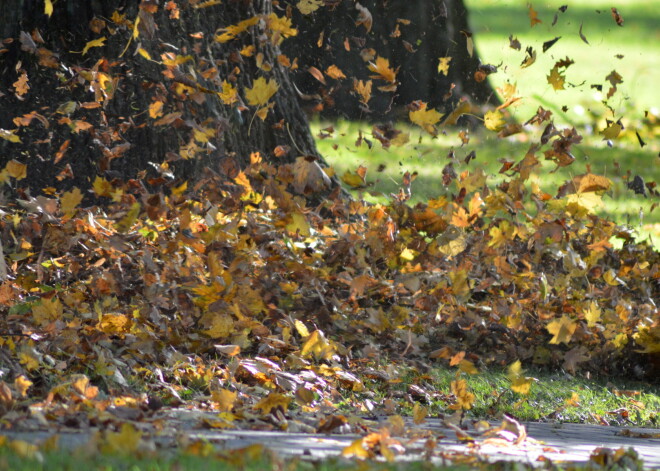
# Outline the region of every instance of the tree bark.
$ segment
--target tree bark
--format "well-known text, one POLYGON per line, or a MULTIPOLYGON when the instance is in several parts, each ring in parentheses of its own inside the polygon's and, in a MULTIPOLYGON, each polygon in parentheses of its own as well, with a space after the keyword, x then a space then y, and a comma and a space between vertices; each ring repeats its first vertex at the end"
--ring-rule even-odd
POLYGON ((267 159, 277 158, 279 163, 293 162, 300 154, 320 157, 286 69, 278 60, 278 40, 263 22, 272 11, 271 0, 248 1, 232 0, 206 7, 199 1, 179 2, 181 10, 168 10, 154 0, 133 1, 127 0, 69 0, 56 2, 51 18, 45 15, 43 0, 9 0, 0 23, 6 46, 0 53, 0 128, 9 139, 0 139, 0 170, 11 160, 27 165, 27 179, 4 178, 14 189, 89 188, 97 177, 128 179, 146 175, 153 184, 163 183, 173 174, 180 180, 195 176, 208 166, 212 172, 233 172, 248 161, 251 153, 257 151, 267 159), (271 100, 274 105, 264 121, 254 115, 258 108, 243 105, 244 90, 252 87, 257 76, 276 81, 279 88, 271 100), (262 20, 226 44, 214 40, 216 28, 229 26, 259 16, 262 20), (217 95, 224 81, 238 90, 237 103, 225 104, 217 95), (245 57, 237 52, 249 47, 263 59, 259 68, 254 57, 245 57), (150 106, 162 106, 161 112, 150 115, 150 106), (19 90, 21 77, 30 88, 19 90), (163 67, 164 60, 175 61, 175 66, 163 67), (291 149, 274 157, 274 149, 291 149), (27 116, 22 123, 15 119, 27 116))

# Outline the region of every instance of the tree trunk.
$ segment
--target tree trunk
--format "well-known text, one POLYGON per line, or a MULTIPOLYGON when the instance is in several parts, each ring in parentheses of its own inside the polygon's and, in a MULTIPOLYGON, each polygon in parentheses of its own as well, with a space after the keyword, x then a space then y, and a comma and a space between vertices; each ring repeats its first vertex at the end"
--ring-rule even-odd
POLYGON ((214 172, 235 173, 236 167, 245 164, 252 152, 258 151, 266 158, 290 163, 301 155, 319 156, 285 66, 278 61, 280 34, 265 23, 272 10, 270 0, 228 0, 216 5, 193 0, 177 2, 182 10, 165 8, 165 2, 120 0, 68 0, 55 2, 51 18, 44 14, 44 0, 8 0, 0 21, 5 48, 0 50, 0 130, 0 170, 12 159, 16 165, 0 178, 18 190, 68 189, 72 187, 90 188, 97 177, 126 179, 144 176, 155 186, 175 176, 187 180, 207 166, 214 172), (261 106, 251 106, 243 101, 245 91, 253 86, 257 77, 276 81, 279 89, 269 101, 272 106, 264 121, 254 114, 261 106), (216 29, 258 16, 261 21, 225 43, 214 40, 216 29), (222 91, 223 82, 237 90, 236 101, 224 100, 216 92, 222 91), (27 163, 27 178, 21 178, 19 169, 27 163), (252 58, 239 54, 252 47, 252 58))
POLYGON ((289 55, 301 57, 301 65, 294 80, 304 96, 317 98, 309 103, 326 116, 379 121, 398 118, 406 115, 404 107, 417 100, 423 100, 431 107, 447 112, 453 109, 460 98, 467 98, 474 103, 497 103, 497 98, 484 76, 474 76, 481 65, 477 52, 469 49, 468 13, 463 0, 362 0, 358 3, 339 0, 331 13, 320 10, 309 15, 302 15, 293 7, 295 24, 299 25, 300 33, 296 41, 286 43, 283 48, 289 55), (376 55, 387 58, 392 69, 397 70, 397 89, 382 90, 376 87, 383 81, 373 80, 372 97, 366 105, 358 103, 351 82, 353 78, 366 81, 375 75, 367 66, 374 61, 374 50, 376 55), (338 66, 350 80, 339 82, 326 78, 328 85, 323 85, 308 72, 310 66, 325 72, 330 65, 338 66), (440 57, 451 57, 446 75, 437 71, 440 57), (372 20, 370 25, 360 21, 367 11, 372 20))

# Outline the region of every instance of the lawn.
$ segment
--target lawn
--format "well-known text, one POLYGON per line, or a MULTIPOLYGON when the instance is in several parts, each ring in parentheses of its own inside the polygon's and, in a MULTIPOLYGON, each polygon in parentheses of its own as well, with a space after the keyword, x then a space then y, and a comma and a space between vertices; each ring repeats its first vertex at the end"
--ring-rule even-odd
MULTIPOLYGON (((628 189, 626 184, 637 174, 647 182, 660 180, 660 91, 654 83, 654 65, 660 64, 660 49, 655 46, 660 38, 660 15, 652 0, 617 2, 617 9, 624 19, 624 25, 619 28, 611 15, 611 4, 600 1, 572 2, 563 14, 554 6, 540 3, 532 5, 542 22, 531 28, 528 8, 521 1, 469 0, 470 21, 482 62, 498 65, 498 72, 490 76, 493 87, 500 88, 507 84, 515 84, 520 101, 508 109, 510 121, 524 122, 532 116, 539 106, 552 110, 556 125, 577 127, 585 141, 574 148, 576 160, 573 165, 555 172, 554 164, 545 161, 542 172, 532 176, 532 181, 553 196, 562 183, 588 171, 608 177, 614 184, 603 198, 604 206, 596 210, 599 214, 631 227, 641 240, 651 236, 655 244, 660 237, 660 210, 656 209, 657 198, 647 198, 628 189), (576 62, 566 70, 566 88, 555 91, 546 78, 556 61, 567 57, 576 62), (616 139, 607 141, 601 133, 607 126, 607 120, 620 120, 625 128, 616 139), (617 84, 617 92, 604 104, 610 84, 606 78, 614 69, 622 76, 623 83, 617 84), (537 61, 528 68, 520 68, 527 46, 533 47, 537 54, 537 61), (509 47, 509 35, 516 37, 522 45, 520 52, 509 47), (562 37, 543 54, 543 43, 556 37, 562 37), (590 44, 583 42, 579 33, 581 24, 583 35, 590 44), (556 24, 551 26, 556 12, 558 16, 556 24), (591 86, 602 85, 602 92, 591 86), (641 147, 637 132, 645 143, 641 147)), ((418 172, 412 186, 412 204, 449 193, 442 183, 442 170, 450 161, 447 156, 454 151, 453 165, 457 173, 482 168, 493 184, 505 178, 499 171, 505 160, 517 162, 523 158, 531 142, 538 140, 541 130, 527 126, 524 133, 501 139, 485 129, 471 131, 471 141, 462 147, 457 128, 443 128, 438 138, 433 138, 420 129, 401 124, 410 134, 410 142, 404 146, 385 149, 373 138, 370 124, 345 122, 332 123, 316 122, 313 126, 315 135, 320 135, 320 130, 332 126, 331 137, 317 140, 319 149, 340 176, 360 165, 368 168, 367 179, 371 186, 359 194, 368 200, 384 202, 389 194, 398 192, 404 172, 418 172), (473 150, 477 158, 465 165, 464 159, 473 150), (358 141, 360 130, 367 140, 358 141)))

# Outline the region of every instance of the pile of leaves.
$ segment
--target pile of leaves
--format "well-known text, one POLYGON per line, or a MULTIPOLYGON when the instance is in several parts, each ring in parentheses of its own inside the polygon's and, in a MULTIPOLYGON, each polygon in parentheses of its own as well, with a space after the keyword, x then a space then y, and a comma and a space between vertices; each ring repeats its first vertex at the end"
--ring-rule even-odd
MULTIPOLYGON (((359 402, 366 381, 397 381, 392 365, 456 367, 458 377, 444 396, 449 409, 468 410, 474 399, 460 375, 477 374, 480 368, 512 366, 514 390, 525 393, 533 379, 523 376, 520 364, 565 370, 571 373, 650 374, 660 351, 660 323, 655 300, 660 299, 660 254, 647 244, 636 244, 626 230, 591 213, 593 206, 610 184, 607 178, 588 173, 569 180, 554 197, 543 192, 527 178, 537 165, 540 142, 517 164, 507 166, 505 181, 492 185, 481 169, 445 175, 443 196, 411 208, 406 202, 413 178, 408 175, 388 206, 344 197, 337 187, 327 196, 328 174, 311 158, 300 157, 295 164, 273 166, 254 153, 250 165, 230 178, 210 174, 189 187, 187 183, 150 193, 134 181, 115 187, 99 178, 93 188, 102 205, 82 207, 83 195, 77 188, 52 197, 34 197, 4 206, 0 226, 3 256, 0 290, 2 376, 0 406, 5 413, 25 403, 54 410, 44 421, 66 420, 74 410, 103 410, 113 404, 179 404, 188 399, 225 413, 221 426, 261 417, 279 424, 288 411, 311 413, 335 408, 348 396, 359 402), (625 240, 621 249, 612 248, 613 237, 625 240)), ((547 141, 546 156, 562 156, 578 133, 564 128, 547 141)))

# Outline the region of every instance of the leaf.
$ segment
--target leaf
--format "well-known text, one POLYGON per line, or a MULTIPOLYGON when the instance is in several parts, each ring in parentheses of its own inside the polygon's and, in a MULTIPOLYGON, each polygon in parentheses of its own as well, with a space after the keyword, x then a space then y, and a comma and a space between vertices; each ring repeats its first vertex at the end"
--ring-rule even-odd
POLYGON ((253 106, 265 106, 274 94, 278 91, 279 85, 274 79, 269 79, 268 81, 262 77, 258 77, 253 83, 253 87, 245 90, 245 94, 249 104, 253 106))
POLYGON ((82 51, 82 55, 86 55, 89 50, 90 49, 94 47, 103 47, 107 37, 103 36, 103 37, 87 42, 85 46, 82 51))
POLYGON ((373 81, 369 80, 365 82, 361 80, 354 80, 353 85, 354 90, 357 92, 360 97, 360 102, 366 106, 371 98, 372 88, 372 82, 373 81))
POLYGON ((428 415, 428 410, 425 406, 421 406, 417 403, 415 403, 412 410, 413 422, 416 426, 422 424, 427 420, 425 420, 428 415))
POLYGON ((372 456, 372 452, 367 449, 363 444, 363 438, 359 438, 350 443, 351 444, 343 449, 341 455, 346 458, 368 459, 372 456))
POLYGON ((279 17, 274 13, 270 13, 267 18, 267 24, 271 31, 275 32, 279 34, 283 37, 287 37, 296 36, 298 33, 297 29, 293 28, 292 25, 291 19, 286 17, 279 17))
POLYGON ((436 135, 437 133, 435 126, 444 115, 433 109, 427 109, 427 103, 422 103, 419 109, 414 111, 409 111, 409 118, 411 122, 423 128, 427 132, 432 135, 436 135))
POLYGON ((468 390, 466 381, 463 379, 451 381, 451 392, 455 397, 457 402, 457 406, 464 410, 470 410, 475 401, 475 395, 469 392, 468 390))
POLYGON ((260 16, 254 16, 254 17, 244 20, 235 25, 231 25, 223 29, 224 32, 214 38, 216 42, 224 43, 232 40, 252 26, 256 25, 260 20, 260 16))
POLYGON ((131 207, 127 214, 119 221, 115 224, 115 228, 118 232, 123 233, 129 232, 137 220, 139 215, 141 211, 141 204, 138 202, 134 202, 131 207))
POLYGON ((65 216, 69 218, 73 217, 75 215, 77 206, 82 202, 83 196, 80 190, 75 186, 71 191, 65 192, 60 199, 61 209, 65 216))
POLYGON ((599 133, 604 136, 602 140, 612 140, 617 138, 623 129, 622 125, 616 122, 613 122, 606 128, 599 133))
POLYGON ((15 89, 17 96, 22 96, 26 94, 30 88, 28 81, 28 77, 26 72, 22 72, 19 77, 17 81, 12 84, 15 89))
POLYGON ((12 142, 16 144, 20 143, 21 142, 21 138, 15 134, 18 130, 19 129, 15 129, 9 130, 0 128, 0 139, 4 139, 6 141, 12 142))
POLYGON ((530 19, 530 23, 531 27, 533 27, 537 24, 542 23, 542 22, 543 21, 538 18, 538 14, 533 8, 531 4, 528 4, 528 14, 530 19))
POLYGON ((316 330, 311 333, 303 345, 301 351, 301 355, 304 357, 308 357, 313 356, 317 359, 330 359, 333 355, 335 351, 334 348, 326 338, 323 332, 319 330, 316 330))
POLYGON ((554 336, 549 342, 551 344, 557 344, 562 343, 569 344, 577 327, 577 323, 573 322, 568 316, 564 315, 559 319, 553 320, 546 325, 546 329, 554 336))
POLYGON ((449 64, 452 59, 452 57, 447 56, 449 57, 443 57, 439 58, 438 68, 437 66, 438 73, 442 73, 443 75, 447 76, 449 71, 449 64))
POLYGON ((211 396, 212 401, 216 404, 219 411, 224 412, 231 412, 237 399, 238 393, 225 389, 221 389, 217 391, 212 391, 211 396))
POLYGON ((396 71, 390 68, 388 59, 378 56, 375 63, 369 62, 368 69, 377 75, 369 76, 374 79, 380 79, 392 83, 396 83, 396 71))
POLYGON ((327 75, 332 78, 338 80, 346 78, 346 75, 335 65, 330 65, 326 70, 326 75, 327 75))
POLYGON ((366 30, 368 34, 371 31, 373 22, 372 16, 369 10, 358 2, 355 5, 355 7, 359 13, 356 22, 355 21, 356 26, 362 25, 366 30))
POLYGON ((227 337, 233 333, 235 329, 234 324, 232 317, 227 314, 215 314, 212 318, 209 328, 201 332, 214 339, 223 338, 227 337))
POLYGON ((17 180, 21 180, 27 177, 27 165, 22 163, 15 160, 10 160, 6 165, 4 171, 11 177, 17 180))
POLYGON ((296 5, 299 10, 302 14, 307 15, 312 13, 320 8, 323 4, 323 0, 300 0, 296 5))
POLYGON ((565 82, 565 75, 562 74, 557 66, 554 66, 547 78, 547 82, 552 85, 554 90, 563 90, 565 82))
POLYGON ((124 455, 133 455, 139 447, 142 440, 142 433, 132 425, 128 423, 123 423, 118 433, 109 431, 105 433, 105 438, 101 446, 101 451, 105 454, 111 455, 115 454, 124 455))
POLYGON ((162 116, 163 112, 162 113, 164 103, 162 101, 158 100, 149 105, 149 114, 150 118, 154 119, 158 118, 162 116))
POLYGON ((44 14, 46 14, 49 18, 52 16, 53 10, 53 5, 52 0, 44 0, 44 14))
POLYGON ((258 409, 262 411, 263 414, 267 414, 271 413, 273 409, 281 409, 285 412, 287 410, 290 402, 291 402, 291 398, 278 393, 273 392, 264 398, 254 405, 254 409, 258 409))
POLYGON ((486 128, 492 131, 496 132, 501 130, 506 124, 504 120, 501 112, 497 110, 493 110, 485 113, 484 118, 484 124, 486 128))
POLYGON ((299 235, 305 237, 309 237, 311 234, 310 230, 310 226, 305 217, 302 213, 298 212, 293 213, 288 216, 290 221, 285 225, 288 232, 294 235, 299 235))

